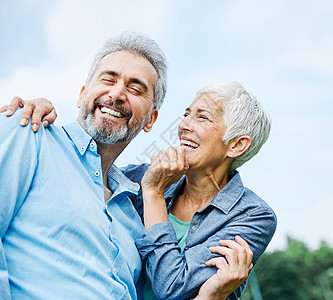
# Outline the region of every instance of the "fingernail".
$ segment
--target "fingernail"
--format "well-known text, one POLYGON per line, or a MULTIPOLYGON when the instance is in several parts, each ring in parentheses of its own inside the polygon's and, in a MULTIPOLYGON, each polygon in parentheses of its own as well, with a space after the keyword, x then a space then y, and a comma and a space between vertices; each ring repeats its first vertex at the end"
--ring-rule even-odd
POLYGON ((37 124, 33 124, 32 127, 32 129, 35 133, 38 129, 38 125, 37 124))
POLYGON ((21 126, 26 126, 28 124, 28 120, 25 118, 21 118, 20 123, 21 126))
POLYGON ((6 113, 6 117, 7 116, 11 115, 12 111, 11 109, 7 109, 6 113))
POLYGON ((43 126, 45 127, 49 126, 49 122, 46 120, 42 122, 43 126))

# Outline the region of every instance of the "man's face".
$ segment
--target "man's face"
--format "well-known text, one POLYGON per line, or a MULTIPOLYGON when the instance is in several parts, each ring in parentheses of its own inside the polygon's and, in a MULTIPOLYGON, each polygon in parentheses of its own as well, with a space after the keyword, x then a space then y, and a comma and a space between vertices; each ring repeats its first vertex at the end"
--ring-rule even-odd
POLYGON ((157 117, 157 110, 152 108, 154 93, 154 87, 158 77, 156 71, 149 61, 142 56, 125 51, 119 51, 108 55, 102 59, 90 82, 81 93, 78 103, 80 109, 78 120, 82 127, 98 142, 109 144, 128 144, 143 128, 146 132, 150 130, 157 117))

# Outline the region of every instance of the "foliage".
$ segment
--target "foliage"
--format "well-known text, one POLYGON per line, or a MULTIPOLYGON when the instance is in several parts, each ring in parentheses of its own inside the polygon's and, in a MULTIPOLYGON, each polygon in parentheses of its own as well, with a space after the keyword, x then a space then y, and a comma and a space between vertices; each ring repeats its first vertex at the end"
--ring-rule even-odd
MULTIPOLYGON (((328 277, 326 273, 328 269, 333 268, 333 249, 323 242, 319 249, 315 250, 310 250, 304 243, 288 237, 288 243, 287 248, 283 251, 276 251, 269 253, 264 253, 254 270, 259 284, 263 299, 268 300, 282 299, 286 300, 290 299, 295 300, 321 300, 325 299, 322 289, 323 278, 330 283, 330 287, 333 291, 333 277, 328 277)), ((251 289, 248 285, 241 299, 244 300, 253 300, 251 289)))

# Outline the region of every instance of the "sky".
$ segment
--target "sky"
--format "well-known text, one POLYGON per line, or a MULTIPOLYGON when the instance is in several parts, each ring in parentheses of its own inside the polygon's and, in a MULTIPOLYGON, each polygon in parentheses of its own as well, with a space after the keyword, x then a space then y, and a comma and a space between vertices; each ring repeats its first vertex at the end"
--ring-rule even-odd
POLYGON ((94 55, 107 39, 125 31, 140 32, 153 38, 160 46, 168 59, 168 91, 157 122, 150 133, 140 133, 115 162, 119 167, 131 163, 149 162, 151 156, 171 145, 178 145, 176 131, 185 109, 191 102, 199 89, 209 83, 232 80, 240 82, 249 92, 255 95, 272 117, 272 128, 270 137, 259 153, 239 169, 244 184, 265 200, 277 214, 278 226, 268 250, 282 249, 286 246, 287 236, 303 241, 314 250, 324 241, 333 246, 333 196, 331 191, 333 162, 333 140, 330 135, 333 124, 333 17, 333 2, 329 0, 270 0, 211 0, 207 1, 189 0, 121 0, 55 0, 51 1, 35 0, 0 0, 0 105, 8 104, 14 95, 29 99, 43 97, 51 100, 58 113, 57 126, 75 120, 77 113, 76 102, 94 55))

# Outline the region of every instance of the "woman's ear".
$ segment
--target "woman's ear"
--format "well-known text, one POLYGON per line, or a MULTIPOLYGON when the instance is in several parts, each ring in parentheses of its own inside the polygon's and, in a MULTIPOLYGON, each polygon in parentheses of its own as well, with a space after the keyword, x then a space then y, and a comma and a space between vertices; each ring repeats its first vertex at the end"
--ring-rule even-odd
POLYGON ((229 144, 228 156, 232 158, 234 158, 238 157, 247 151, 250 146, 251 146, 252 142, 252 140, 250 136, 246 135, 242 135, 233 139, 229 144))
POLYGON ((79 98, 77 103, 77 107, 80 108, 82 101, 83 97, 83 93, 85 90, 85 86, 82 86, 81 90, 80 91, 79 98))
POLYGON ((158 111, 157 109, 153 109, 153 110, 150 115, 150 116, 146 122, 143 128, 143 129, 145 132, 149 132, 152 128, 154 123, 155 123, 158 116, 158 111))

